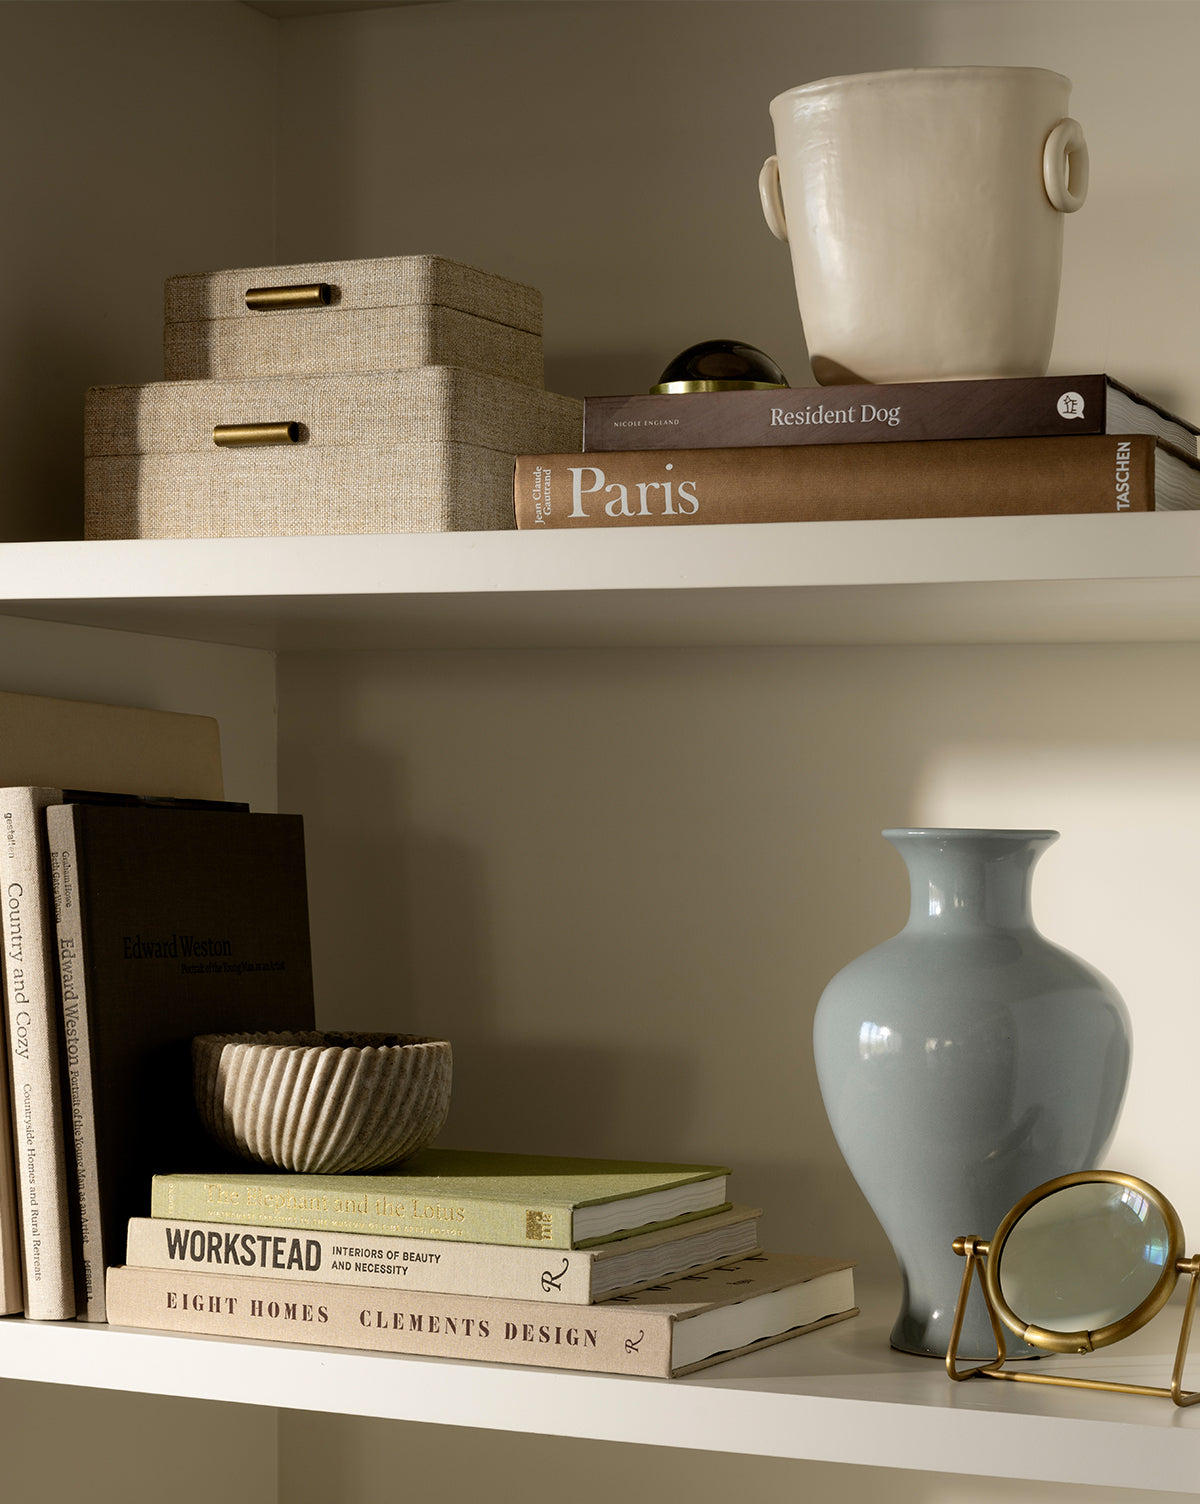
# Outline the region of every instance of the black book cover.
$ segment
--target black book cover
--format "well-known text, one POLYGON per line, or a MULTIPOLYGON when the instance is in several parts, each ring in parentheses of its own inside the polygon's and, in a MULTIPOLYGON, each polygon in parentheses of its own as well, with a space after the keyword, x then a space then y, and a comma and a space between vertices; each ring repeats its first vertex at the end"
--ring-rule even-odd
POLYGON ((147 1213, 152 1174, 219 1164, 224 1156, 203 1128, 193 1099, 190 1042, 199 1033, 313 1029, 314 1013, 302 816, 94 804, 65 804, 46 811, 55 908, 70 1118, 68 1137, 75 1149, 73 1200, 79 1204, 80 1313, 102 1321, 104 1266, 120 1256, 128 1218, 147 1213))

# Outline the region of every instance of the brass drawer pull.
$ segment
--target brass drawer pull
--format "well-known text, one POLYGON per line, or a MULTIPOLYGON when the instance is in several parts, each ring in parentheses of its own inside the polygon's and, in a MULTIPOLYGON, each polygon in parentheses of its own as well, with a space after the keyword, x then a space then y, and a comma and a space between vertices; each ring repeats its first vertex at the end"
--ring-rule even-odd
POLYGON ((229 424, 217 425, 213 427, 213 442, 219 446, 273 445, 293 444, 299 442, 301 437, 301 424, 294 422, 229 424))
POLYGON ((247 308, 254 310, 269 310, 295 308, 308 308, 328 305, 331 301, 333 289, 330 284, 322 282, 287 286, 253 288, 246 291, 245 300, 247 308))

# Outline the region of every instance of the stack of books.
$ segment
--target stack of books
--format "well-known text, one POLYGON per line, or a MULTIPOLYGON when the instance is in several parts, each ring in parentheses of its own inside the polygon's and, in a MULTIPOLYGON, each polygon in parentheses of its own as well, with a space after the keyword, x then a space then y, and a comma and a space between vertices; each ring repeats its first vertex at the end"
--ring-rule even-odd
POLYGON ((8 1041, 7 1070, 0 1072, 0 1309, 39 1320, 104 1319, 104 1268, 123 1244, 126 1221, 143 1203, 149 1174, 172 1165, 203 1166, 212 1156, 192 1103, 190 1045, 194 1034, 227 1030, 312 1028, 314 1016, 302 820, 298 815, 256 813, 224 798, 219 732, 210 716, 0 693, 0 861, 5 899, 4 995, 8 1041))
POLYGON ((588 1159, 430 1148, 387 1173, 330 1175, 292 1173, 170 1174, 153 1177, 150 1215, 129 1220, 127 1264, 107 1271, 109 1321, 135 1327, 672 1378, 854 1316, 853 1264, 842 1259, 766 1254, 759 1246, 759 1212, 727 1200, 729 1172, 724 1167, 588 1159))
POLYGON ((585 399, 583 453, 518 455, 513 482, 516 522, 521 529, 728 523, 1188 510, 1200 507, 1199 429, 1104 374, 591 397, 585 399))

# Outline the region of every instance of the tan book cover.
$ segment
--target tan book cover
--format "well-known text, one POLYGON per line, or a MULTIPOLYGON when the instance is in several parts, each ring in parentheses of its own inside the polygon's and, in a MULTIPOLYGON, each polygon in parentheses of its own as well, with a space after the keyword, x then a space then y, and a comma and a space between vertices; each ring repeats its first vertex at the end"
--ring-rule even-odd
POLYGON ((123 1267, 108 1270, 108 1317, 113 1325, 621 1374, 675 1377, 855 1315, 852 1264, 834 1259, 764 1253, 595 1305, 549 1307, 531 1302, 420 1292, 373 1292, 304 1282, 123 1267))
POLYGON ((0 692, 0 786, 32 785, 217 800, 224 798, 218 722, 212 717, 158 710, 5 692, 0 692))
POLYGON ((316 1283, 477 1295, 557 1303, 586 1304, 758 1251, 758 1211, 733 1207, 695 1221, 579 1250, 554 1250, 436 1239, 360 1238, 341 1233, 138 1217, 129 1222, 125 1261, 128 1265, 215 1274, 251 1274, 274 1279, 303 1279, 316 1283))
POLYGON ((108 792, 221 800, 223 783, 218 725, 212 717, 0 691, 0 808, 4 837, 0 850, 5 899, 5 1003, 8 1069, 2 1125, 12 1124, 18 1173, 0 1181, 0 1290, 8 1291, 6 1248, 15 1221, 22 1251, 23 1287, 17 1306, 36 1319, 61 1319, 75 1316, 70 1220, 72 1197, 60 1078, 60 1023, 42 810, 60 799, 63 786, 108 792))
POLYGON ((1146 435, 1074 437, 1047 437, 782 447, 708 448, 519 455, 514 472, 514 500, 518 528, 648 526, 1146 511, 1200 507, 1200 463, 1146 435))

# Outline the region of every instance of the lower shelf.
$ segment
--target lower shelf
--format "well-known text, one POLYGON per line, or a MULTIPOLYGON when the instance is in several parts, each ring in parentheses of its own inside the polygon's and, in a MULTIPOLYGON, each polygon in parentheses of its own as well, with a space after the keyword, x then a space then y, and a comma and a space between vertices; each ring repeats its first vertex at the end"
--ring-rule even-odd
MULTIPOLYGON (((890 1292, 867 1290, 861 1317, 675 1381, 618 1377, 89 1326, 0 1319, 0 1377, 361 1416, 785 1458, 1070 1483, 1190 1492, 1200 1477, 1200 1407, 1182 1411, 1166 1400, 981 1380, 952 1385, 940 1363, 893 1353, 886 1342, 895 1302, 890 1292)), ((1088 1374, 1166 1383, 1177 1326, 1170 1308, 1139 1339, 1090 1358, 1054 1360, 1064 1365, 1088 1364, 1088 1374)))

